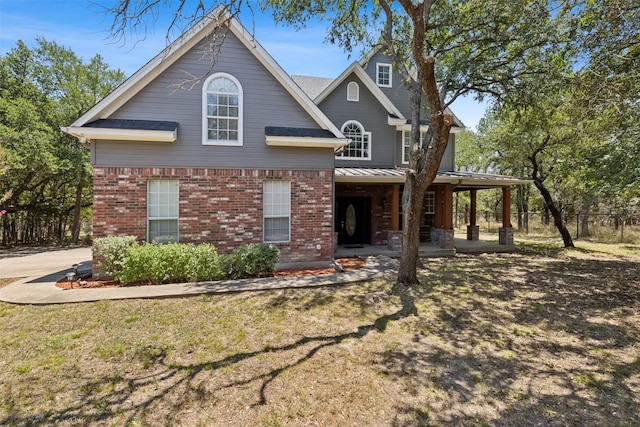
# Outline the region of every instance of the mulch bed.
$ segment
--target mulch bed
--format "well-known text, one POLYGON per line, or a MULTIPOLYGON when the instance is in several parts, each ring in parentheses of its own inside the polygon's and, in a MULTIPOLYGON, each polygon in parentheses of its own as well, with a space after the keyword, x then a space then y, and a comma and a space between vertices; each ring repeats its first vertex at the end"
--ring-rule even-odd
MULTIPOLYGON (((113 288, 122 286, 119 282, 110 279, 108 280, 103 279, 99 280, 87 279, 85 284, 81 285, 76 281, 72 283, 65 279, 56 282, 56 286, 63 289, 79 289, 102 288, 113 288)), ((280 270, 274 272, 273 277, 283 277, 313 275, 329 274, 337 272, 333 267, 328 267, 324 268, 318 267, 310 267, 308 268, 303 268, 280 270)), ((335 260, 343 267, 344 271, 353 271, 364 267, 366 263, 359 258, 353 257, 348 258, 339 258, 335 260)), ((150 285, 146 281, 134 286, 139 286, 150 285)))

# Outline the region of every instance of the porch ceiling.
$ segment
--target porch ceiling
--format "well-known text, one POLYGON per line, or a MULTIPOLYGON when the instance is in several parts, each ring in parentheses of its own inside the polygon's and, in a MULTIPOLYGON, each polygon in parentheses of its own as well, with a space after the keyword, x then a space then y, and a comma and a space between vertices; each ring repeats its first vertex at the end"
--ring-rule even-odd
MULTIPOLYGON (((516 185, 531 183, 533 180, 522 178, 502 175, 452 171, 446 172, 439 172, 434 180, 434 184, 449 184, 453 185, 455 191, 462 191, 472 189, 480 189, 506 187, 516 185)), ((406 168, 335 168, 335 182, 340 183, 400 184, 405 182, 406 168)))

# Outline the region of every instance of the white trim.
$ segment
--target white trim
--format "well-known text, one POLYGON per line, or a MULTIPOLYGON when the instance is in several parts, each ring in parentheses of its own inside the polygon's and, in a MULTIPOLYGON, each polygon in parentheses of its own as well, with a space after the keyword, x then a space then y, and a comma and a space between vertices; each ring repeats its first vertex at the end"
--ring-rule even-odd
POLYGON ((316 122, 321 128, 332 132, 336 137, 340 138, 344 137, 339 130, 320 109, 291 78, 273 58, 255 39, 242 25, 237 19, 231 17, 230 22, 230 27, 232 31, 239 39, 270 72, 282 85, 287 92, 295 99, 316 122))
POLYGON ((263 189, 262 193, 263 197, 263 235, 262 237, 263 243, 275 243, 273 244, 282 243, 290 243, 292 234, 291 223, 292 211, 291 207, 292 207, 291 181, 287 180, 280 180, 268 179, 263 182, 263 189), (266 194, 265 187, 268 182, 287 183, 288 185, 288 197, 289 195, 288 204, 288 240, 271 240, 267 241, 265 237, 266 229, 266 219, 271 218, 284 218, 286 215, 268 215, 264 213, 266 204, 264 195, 266 194))
MULTIPOLYGON (((404 161, 405 155, 405 135, 408 134, 410 135, 411 130, 410 128, 407 130, 402 130, 401 133, 402 137, 401 138, 402 156, 401 163, 405 165, 409 165, 409 161, 404 161)), ((428 128, 428 126, 421 126, 420 134, 420 138, 421 144, 424 140, 424 137, 428 128), (421 128, 425 128, 424 130, 421 128)), ((409 147, 410 149, 410 144, 409 147)))
POLYGON ((280 66, 236 19, 232 17, 220 6, 198 23, 192 27, 140 69, 122 84, 74 122, 71 127, 79 127, 101 118, 108 118, 117 110, 188 51, 224 22, 227 22, 232 32, 283 86, 322 129, 329 130, 338 138, 344 138, 339 130, 328 118, 293 81, 280 66))
POLYGON ((359 102, 359 87, 358 83, 354 81, 350 81, 347 85, 346 90, 347 88, 347 101, 354 102, 359 102), (354 94, 351 92, 355 91, 355 97, 354 94))
POLYGON ((283 136, 266 136, 266 144, 270 146, 290 147, 313 148, 333 148, 335 151, 349 144, 349 140, 346 138, 327 138, 305 137, 283 136))
POLYGON ((161 178, 159 179, 151 179, 147 180, 147 192, 146 196, 147 218, 146 224, 147 222, 146 238, 147 242, 151 242, 150 237, 150 221, 176 221, 176 242, 179 242, 180 238, 179 225, 180 194, 180 179, 167 179, 161 178), (149 191, 151 182, 177 182, 177 188, 176 192, 177 196, 177 216, 173 217, 151 217, 149 211, 150 205, 149 203, 150 195, 149 191))
MULTIPOLYGON (((347 125, 351 124, 355 124, 361 129, 363 137, 363 144, 365 137, 368 145, 367 152, 367 157, 356 157, 337 155, 335 156, 336 160, 347 160, 366 161, 370 161, 372 156, 372 134, 370 131, 366 131, 365 127, 357 120, 348 120, 341 126, 341 130, 344 135, 344 130, 347 125)), ((345 145, 344 149, 342 152, 343 154, 346 149, 347 151, 348 146, 353 141, 349 141, 349 144, 345 145)))
POLYGON ((233 75, 223 72, 219 72, 213 74, 206 79, 203 84, 201 93, 202 97, 202 144, 205 145, 228 146, 243 146, 243 106, 244 102, 243 97, 243 89, 241 84, 233 75), (236 140, 210 140, 208 137, 208 107, 207 96, 209 93, 207 87, 211 81, 221 78, 225 78, 233 82, 238 88, 238 139, 236 140))
POLYGON ((328 96, 353 73, 358 78, 385 109, 387 113, 398 117, 398 120, 406 120, 402 113, 398 109, 367 74, 360 64, 356 61, 351 64, 347 69, 318 95, 314 100, 315 104, 319 104, 328 96))
POLYGON ((69 126, 67 127, 61 127, 61 130, 78 138, 83 141, 98 140, 131 141, 164 142, 175 142, 177 139, 177 129, 173 131, 145 130, 102 128, 80 127, 69 126))
POLYGON ((392 82, 393 68, 392 64, 388 63, 376 63, 376 70, 375 81, 377 85, 377 86, 382 87, 389 88, 393 87, 392 82), (387 84, 381 84, 379 78, 380 68, 382 67, 388 67, 389 69, 389 79, 388 77, 389 83, 387 84))

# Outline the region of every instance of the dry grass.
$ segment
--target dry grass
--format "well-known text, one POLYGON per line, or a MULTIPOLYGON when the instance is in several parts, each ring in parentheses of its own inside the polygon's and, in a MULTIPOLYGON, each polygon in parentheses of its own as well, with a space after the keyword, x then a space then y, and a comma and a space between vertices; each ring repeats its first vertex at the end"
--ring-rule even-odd
POLYGON ((421 273, 424 285, 407 290, 393 287, 393 276, 351 286, 158 300, 118 301, 40 307, 0 304, 0 384, 0 425, 102 425, 337 426, 353 425, 390 426, 533 426, 631 426, 640 424, 640 249, 636 246, 592 245, 583 242, 577 250, 566 251, 553 244, 531 242, 520 245, 518 254, 468 256, 427 260, 421 273))

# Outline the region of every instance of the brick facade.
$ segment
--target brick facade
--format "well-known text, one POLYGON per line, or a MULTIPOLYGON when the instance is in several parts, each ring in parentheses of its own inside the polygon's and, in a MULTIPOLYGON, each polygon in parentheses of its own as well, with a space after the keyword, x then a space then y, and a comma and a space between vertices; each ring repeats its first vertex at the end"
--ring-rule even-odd
POLYGON ((134 235, 141 241, 147 238, 147 181, 157 179, 179 179, 179 242, 206 243, 214 244, 220 253, 230 252, 243 243, 263 243, 263 181, 271 179, 291 181, 291 192, 290 243, 275 243, 281 252, 280 262, 325 261, 331 258, 333 198, 332 170, 312 171, 240 169, 151 168, 94 167, 94 238, 116 235, 134 235))

